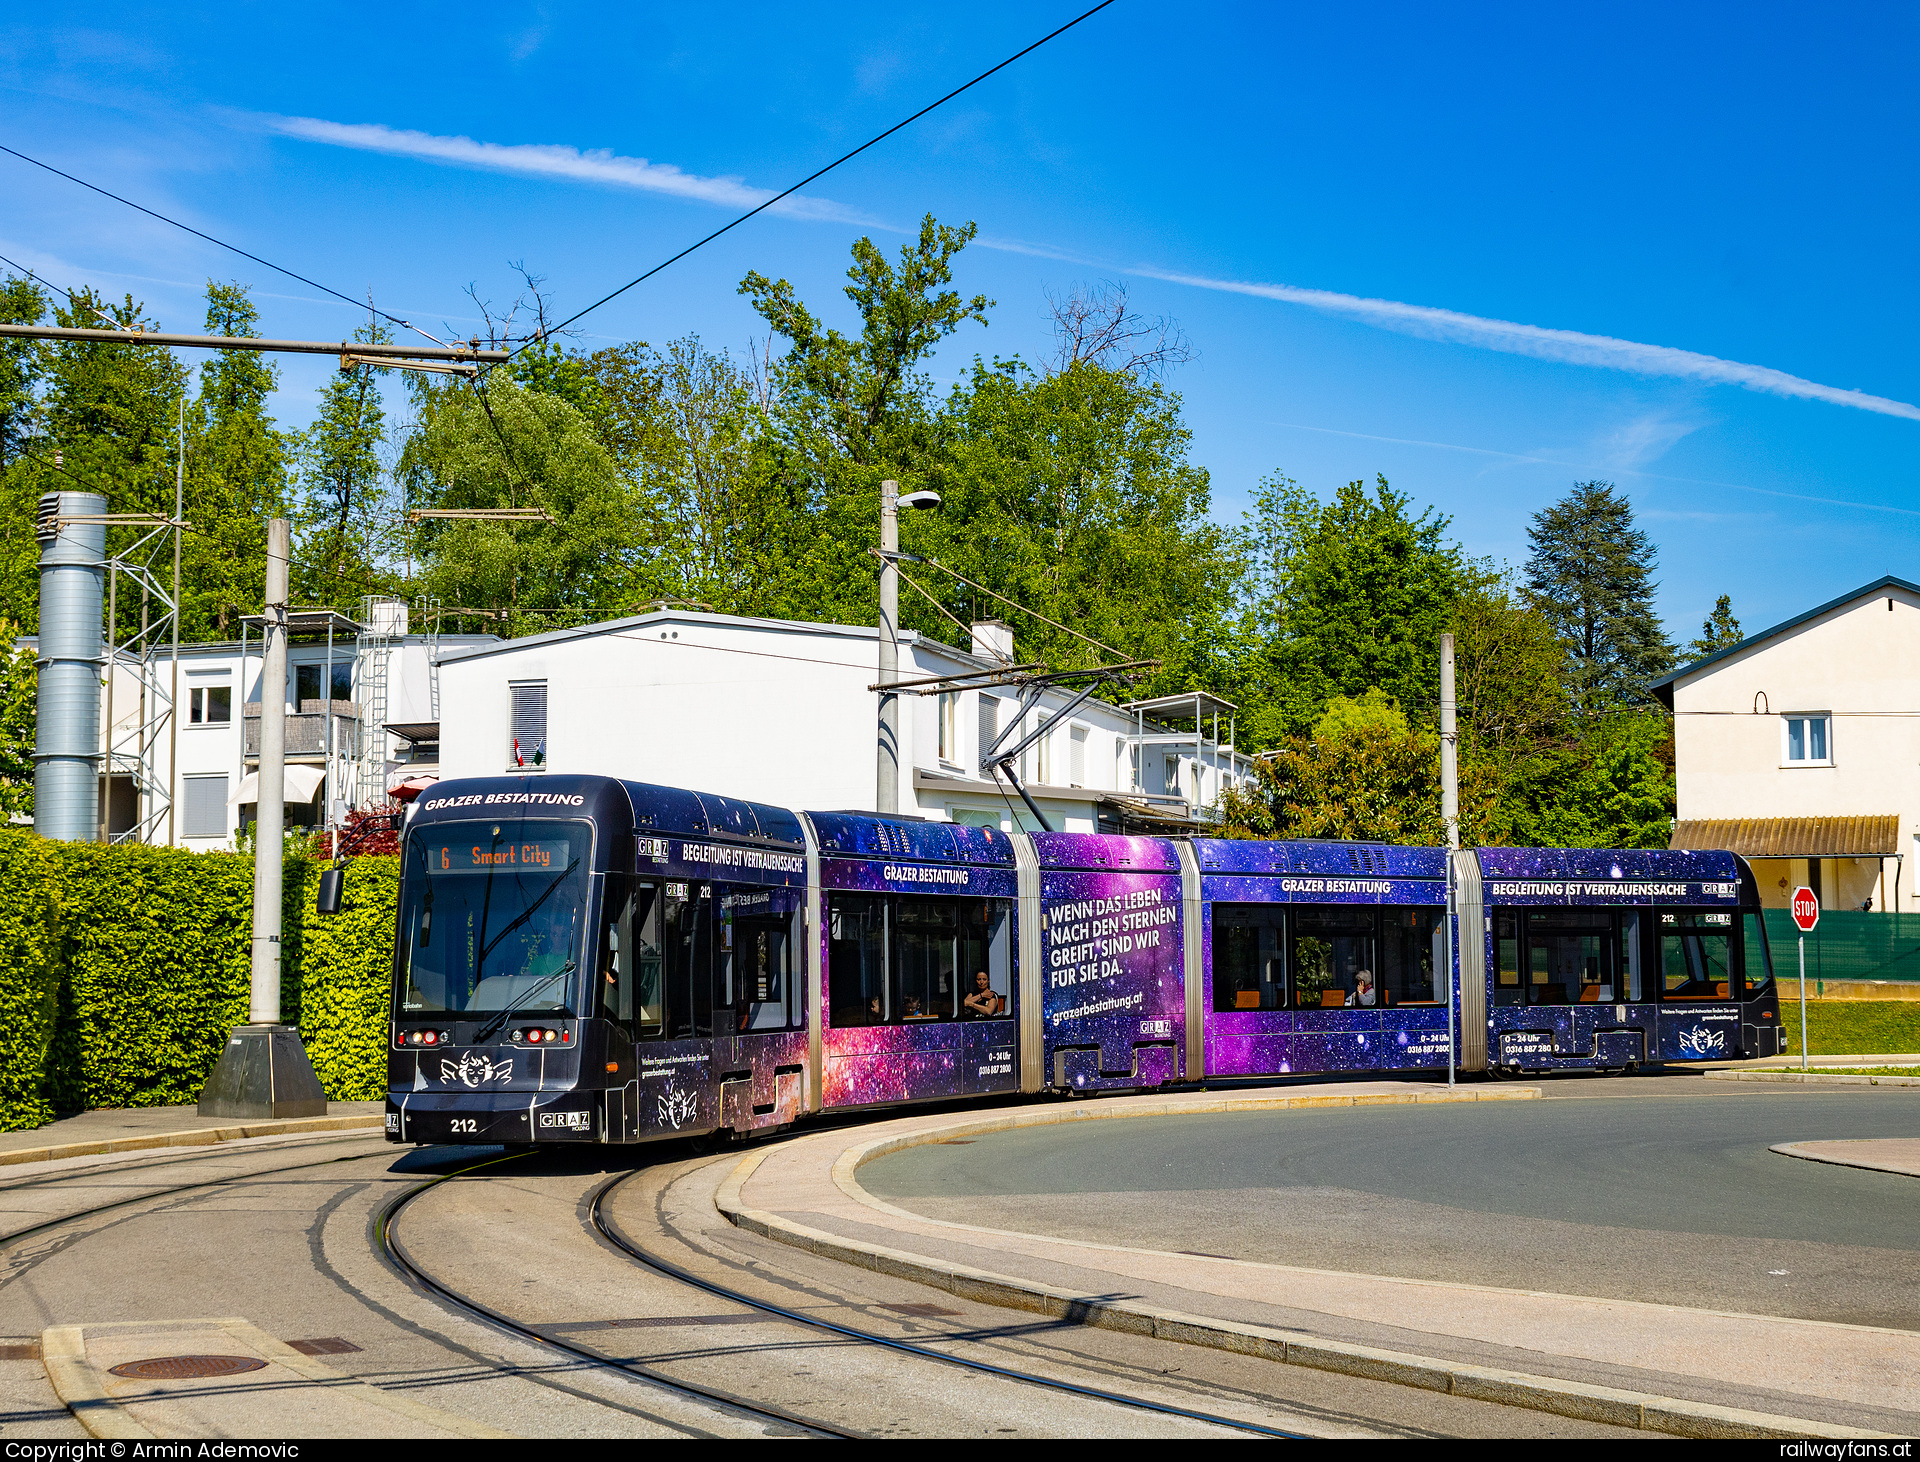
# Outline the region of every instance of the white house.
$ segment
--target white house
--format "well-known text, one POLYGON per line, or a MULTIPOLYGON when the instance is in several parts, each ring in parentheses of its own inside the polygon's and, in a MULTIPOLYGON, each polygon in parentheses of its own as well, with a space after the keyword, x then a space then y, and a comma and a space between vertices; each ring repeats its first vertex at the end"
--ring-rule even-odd
POLYGON ((1904 869, 1905 853, 1920 850, 1920 585, 1887 576, 1676 671, 1655 686, 1674 713, 1677 789, 1674 848, 1730 848, 1753 861, 1763 904, 1785 908, 1796 885, 1813 887, 1827 908, 1913 911, 1920 907, 1920 870, 1904 869))
MULTIPOLYGON (((611 775, 814 809, 870 809, 875 805, 878 629, 669 610, 443 653, 440 659, 440 775, 456 777, 551 769, 611 775)), ((1231 746, 1232 707, 1209 696, 1188 695, 1129 707, 1088 700, 1024 756, 1023 780, 1055 829, 1080 832, 1202 817, 1229 784, 1251 776, 1253 763, 1231 746)), ((1031 830, 1034 820, 1006 784, 982 776, 980 755, 1018 709, 1016 690, 1006 686, 899 696, 899 809, 925 818, 1031 830)), ((1012 660, 1012 631, 991 620, 974 627, 974 647, 966 652, 909 632, 899 638, 899 682, 991 670, 1012 660)), ((1040 706, 1061 710, 1075 692, 1049 688, 1040 706)))
MULTIPOLYGON (((261 640, 251 633, 245 640, 184 644, 179 648, 179 725, 169 729, 162 712, 173 681, 172 655, 164 647, 147 662, 119 652, 110 691, 103 685, 100 722, 114 762, 106 796, 108 837, 206 850, 225 846, 254 815, 263 671, 261 640), (166 790, 171 781, 174 797, 169 820, 166 790), (176 744, 178 776, 169 777, 176 744)), ((437 733, 435 653, 496 642, 492 636, 406 634, 405 606, 397 601, 378 632, 331 610, 293 610, 286 685, 287 821, 291 827, 339 822, 347 810, 385 802, 388 783, 399 775, 434 772, 437 733)), ((257 616, 242 623, 257 629, 257 616)))

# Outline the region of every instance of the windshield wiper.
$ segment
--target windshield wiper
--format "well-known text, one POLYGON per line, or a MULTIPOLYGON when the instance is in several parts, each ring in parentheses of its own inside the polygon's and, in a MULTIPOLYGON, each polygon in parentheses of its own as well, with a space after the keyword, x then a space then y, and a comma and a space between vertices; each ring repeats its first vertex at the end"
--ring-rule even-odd
MULTIPOLYGON (((528 922, 567 877, 578 867, 579 860, 576 856, 548 885, 519 916, 514 919, 490 941, 485 941, 484 916, 481 937, 483 944, 477 965, 477 972, 483 971, 486 959, 501 942, 517 929, 528 922)), ((490 874, 488 882, 489 894, 491 890, 492 878, 490 874)))
POLYGON ((473 1037, 473 1044, 481 1044, 492 1038, 516 1011, 531 1005, 532 996, 576 969, 576 963, 570 958, 562 967, 540 981, 525 998, 507 1005, 473 1037))

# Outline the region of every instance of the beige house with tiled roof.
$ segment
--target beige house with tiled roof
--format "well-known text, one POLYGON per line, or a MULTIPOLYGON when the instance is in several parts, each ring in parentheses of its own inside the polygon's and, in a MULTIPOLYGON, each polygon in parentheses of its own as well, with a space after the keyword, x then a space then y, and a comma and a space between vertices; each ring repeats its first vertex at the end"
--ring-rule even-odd
POLYGON ((1676 671, 1655 685, 1656 694, 1674 711, 1677 801, 1673 848, 1729 848, 1752 861, 1764 905, 1785 908, 1796 884, 1812 886, 1828 909, 1920 910, 1920 869, 1905 867, 1907 854, 1920 854, 1920 585, 1888 576, 1676 671))

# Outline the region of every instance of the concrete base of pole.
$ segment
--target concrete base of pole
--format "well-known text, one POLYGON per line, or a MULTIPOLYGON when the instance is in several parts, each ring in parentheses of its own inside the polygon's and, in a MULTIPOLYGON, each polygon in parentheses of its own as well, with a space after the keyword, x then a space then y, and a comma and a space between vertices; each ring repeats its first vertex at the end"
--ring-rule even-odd
POLYGON ((198 1102, 201 1116, 255 1119, 324 1116, 327 1112, 327 1098, 301 1042, 297 1029, 287 1025, 243 1025, 234 1029, 198 1102))

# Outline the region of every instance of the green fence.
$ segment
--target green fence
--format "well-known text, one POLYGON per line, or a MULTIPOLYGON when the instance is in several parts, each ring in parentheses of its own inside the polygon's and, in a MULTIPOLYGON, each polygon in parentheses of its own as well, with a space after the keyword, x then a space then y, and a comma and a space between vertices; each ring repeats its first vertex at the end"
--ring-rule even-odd
MULTIPOLYGON (((1822 913, 1815 931, 1806 937, 1806 974, 1809 981, 1920 981, 1920 914, 1835 911, 1822 913)), ((1796 980, 1799 974, 1797 942, 1801 936, 1787 909, 1768 909, 1764 914, 1777 979, 1796 980)))

